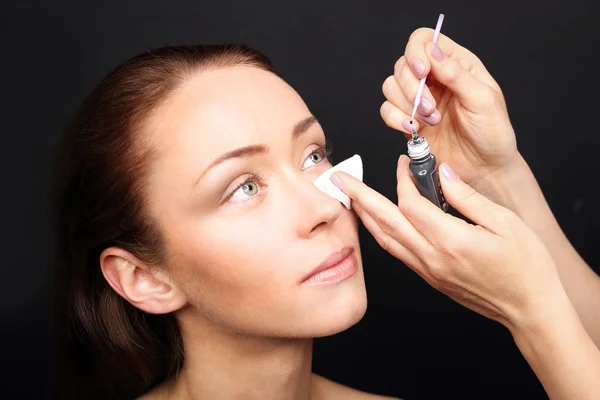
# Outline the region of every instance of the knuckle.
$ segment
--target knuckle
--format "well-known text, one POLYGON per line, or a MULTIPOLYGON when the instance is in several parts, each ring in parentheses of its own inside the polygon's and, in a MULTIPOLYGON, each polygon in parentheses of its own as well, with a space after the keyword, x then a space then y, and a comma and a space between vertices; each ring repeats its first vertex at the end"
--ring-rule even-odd
POLYGON ((392 104, 388 101, 387 100, 383 102, 380 108, 380 112, 382 116, 386 116, 390 114, 392 108, 392 104))
POLYGON ((411 93, 411 87, 412 89, 413 87, 412 82, 408 79, 403 79, 398 83, 400 87, 402 92, 405 96, 407 98, 412 102, 414 98, 415 96, 416 98, 416 89, 412 90, 414 93, 413 92, 410 96, 407 94, 411 93))
POLYGON ((391 248, 391 240, 392 240, 389 236, 385 235, 378 235, 376 238, 377 243, 379 244, 382 249, 388 252, 390 252, 391 248))
POLYGON ((469 241, 467 237, 463 233, 459 232, 455 232, 453 236, 447 240, 440 243, 441 250, 446 256, 452 259, 458 259, 463 252, 470 247, 469 241))
POLYGON ((352 194, 353 202, 354 202, 360 205, 367 204, 371 203, 370 202, 368 196, 366 196, 362 190, 355 190, 354 193, 350 193, 352 190, 349 185, 346 186, 349 188, 344 189, 346 193, 348 193, 352 194))
POLYGON ((383 102, 380 107, 380 113, 382 117, 385 117, 389 112, 390 103, 387 100, 383 102))
POLYGON ((493 104, 495 109, 502 109, 506 108, 506 104, 505 99, 501 91, 494 91, 494 90, 490 88, 489 90, 490 92, 489 96, 493 99, 493 104))
POLYGON ((386 78, 382 85, 382 91, 385 97, 389 99, 390 98, 390 94, 392 90, 395 85, 395 77, 393 76, 388 76, 390 77, 386 78))
POLYGON ((400 211, 408 221, 413 221, 417 218, 417 213, 414 206, 410 200, 411 199, 404 199, 400 200, 399 198, 398 206, 400 210, 400 211))
POLYGON ((388 235, 394 236, 393 235, 399 223, 398 220, 397 215, 396 215, 392 213, 388 213, 388 214, 382 217, 381 223, 381 227, 384 232, 388 235))
POLYGON ((483 90, 480 96, 480 102, 486 107, 490 109, 501 108, 504 106, 504 98, 491 88, 488 87, 484 90, 483 90))
POLYGON ((472 64, 475 65, 482 66, 485 68, 483 62, 479 56, 478 56, 470 50, 466 48, 463 46, 458 46, 459 48, 463 50, 465 54, 469 57, 472 64))
POLYGON ((432 33, 433 31, 433 29, 425 27, 421 27, 419 28, 418 28, 412 32, 409 38, 409 41, 432 33))
POLYGON ((453 82, 457 81, 461 78, 464 71, 463 69, 458 62, 449 62, 448 65, 446 72, 447 78, 448 81, 453 82))
POLYGON ((390 122, 391 124, 391 114, 393 113, 393 109, 394 107, 389 101, 385 101, 381 106, 380 109, 380 113, 385 123, 389 125, 390 122))
POLYGON ((426 246, 425 246, 419 250, 425 260, 429 260, 430 262, 434 262, 438 259, 439 255, 439 252, 434 245, 429 242, 427 242, 426 246))
POLYGON ((440 244, 441 250, 448 259, 454 259, 458 258, 458 255, 462 252, 463 246, 461 242, 458 238, 455 237, 450 240, 448 240, 440 244))
POLYGON ((404 55, 398 59, 394 65, 394 75, 399 74, 399 73, 402 69, 402 68, 405 64, 405 57, 404 55))
POLYGON ((449 281, 450 272, 448 268, 446 263, 442 262, 437 262, 429 265, 429 273, 435 286, 434 287, 438 290, 443 287, 445 283, 449 281))

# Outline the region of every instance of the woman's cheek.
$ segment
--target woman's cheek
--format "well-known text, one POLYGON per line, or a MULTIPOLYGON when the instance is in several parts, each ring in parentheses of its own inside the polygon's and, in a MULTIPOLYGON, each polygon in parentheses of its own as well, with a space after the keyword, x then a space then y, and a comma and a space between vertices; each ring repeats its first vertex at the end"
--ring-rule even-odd
POLYGON ((319 176, 328 170, 332 168, 332 164, 328 161, 327 160, 313 166, 309 170, 305 172, 309 177, 312 181, 316 180, 319 176))

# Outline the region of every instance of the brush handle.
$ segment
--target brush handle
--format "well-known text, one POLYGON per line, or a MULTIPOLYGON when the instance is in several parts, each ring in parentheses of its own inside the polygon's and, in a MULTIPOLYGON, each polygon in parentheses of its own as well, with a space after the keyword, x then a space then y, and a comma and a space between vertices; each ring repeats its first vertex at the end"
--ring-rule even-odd
MULTIPOLYGON (((419 105, 422 97, 422 93, 425 85, 426 77, 423 77, 420 81, 415 99, 412 113, 411 120, 414 119, 418 105, 419 105)), ((437 43, 437 42, 441 29, 444 18, 444 14, 440 14, 437 22, 436 27, 434 32, 433 43, 437 43)))

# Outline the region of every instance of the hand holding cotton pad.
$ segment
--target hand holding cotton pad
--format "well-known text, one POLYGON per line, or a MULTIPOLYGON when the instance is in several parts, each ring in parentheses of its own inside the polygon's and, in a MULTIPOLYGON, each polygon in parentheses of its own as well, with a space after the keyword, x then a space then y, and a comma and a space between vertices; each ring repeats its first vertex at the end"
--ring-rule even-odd
POLYGON ((341 171, 349 174, 361 181, 363 180, 363 166, 361 157, 357 154, 339 163, 326 171, 317 178, 314 183, 320 190, 341 202, 347 209, 351 209, 351 199, 332 183, 329 178, 334 172, 341 171))

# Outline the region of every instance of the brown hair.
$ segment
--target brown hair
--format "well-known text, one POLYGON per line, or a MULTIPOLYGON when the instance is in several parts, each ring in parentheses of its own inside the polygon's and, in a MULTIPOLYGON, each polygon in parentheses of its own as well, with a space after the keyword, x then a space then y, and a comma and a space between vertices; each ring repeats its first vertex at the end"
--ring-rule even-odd
POLYGON ((274 73, 270 60, 262 54, 243 45, 201 45, 197 46, 170 46, 146 52, 127 61, 108 74, 84 101, 62 140, 59 152, 56 191, 57 281, 55 327, 55 397, 62 399, 130 399, 139 396, 155 385, 177 373, 183 362, 182 340, 174 314, 152 315, 137 309, 112 290, 102 274, 99 263, 99 254, 109 246, 121 247, 151 265, 159 265, 164 257, 163 241, 155 223, 145 211, 144 183, 154 153, 144 140, 144 126, 152 112, 161 104, 190 76, 203 70, 241 65, 249 65, 274 73))

